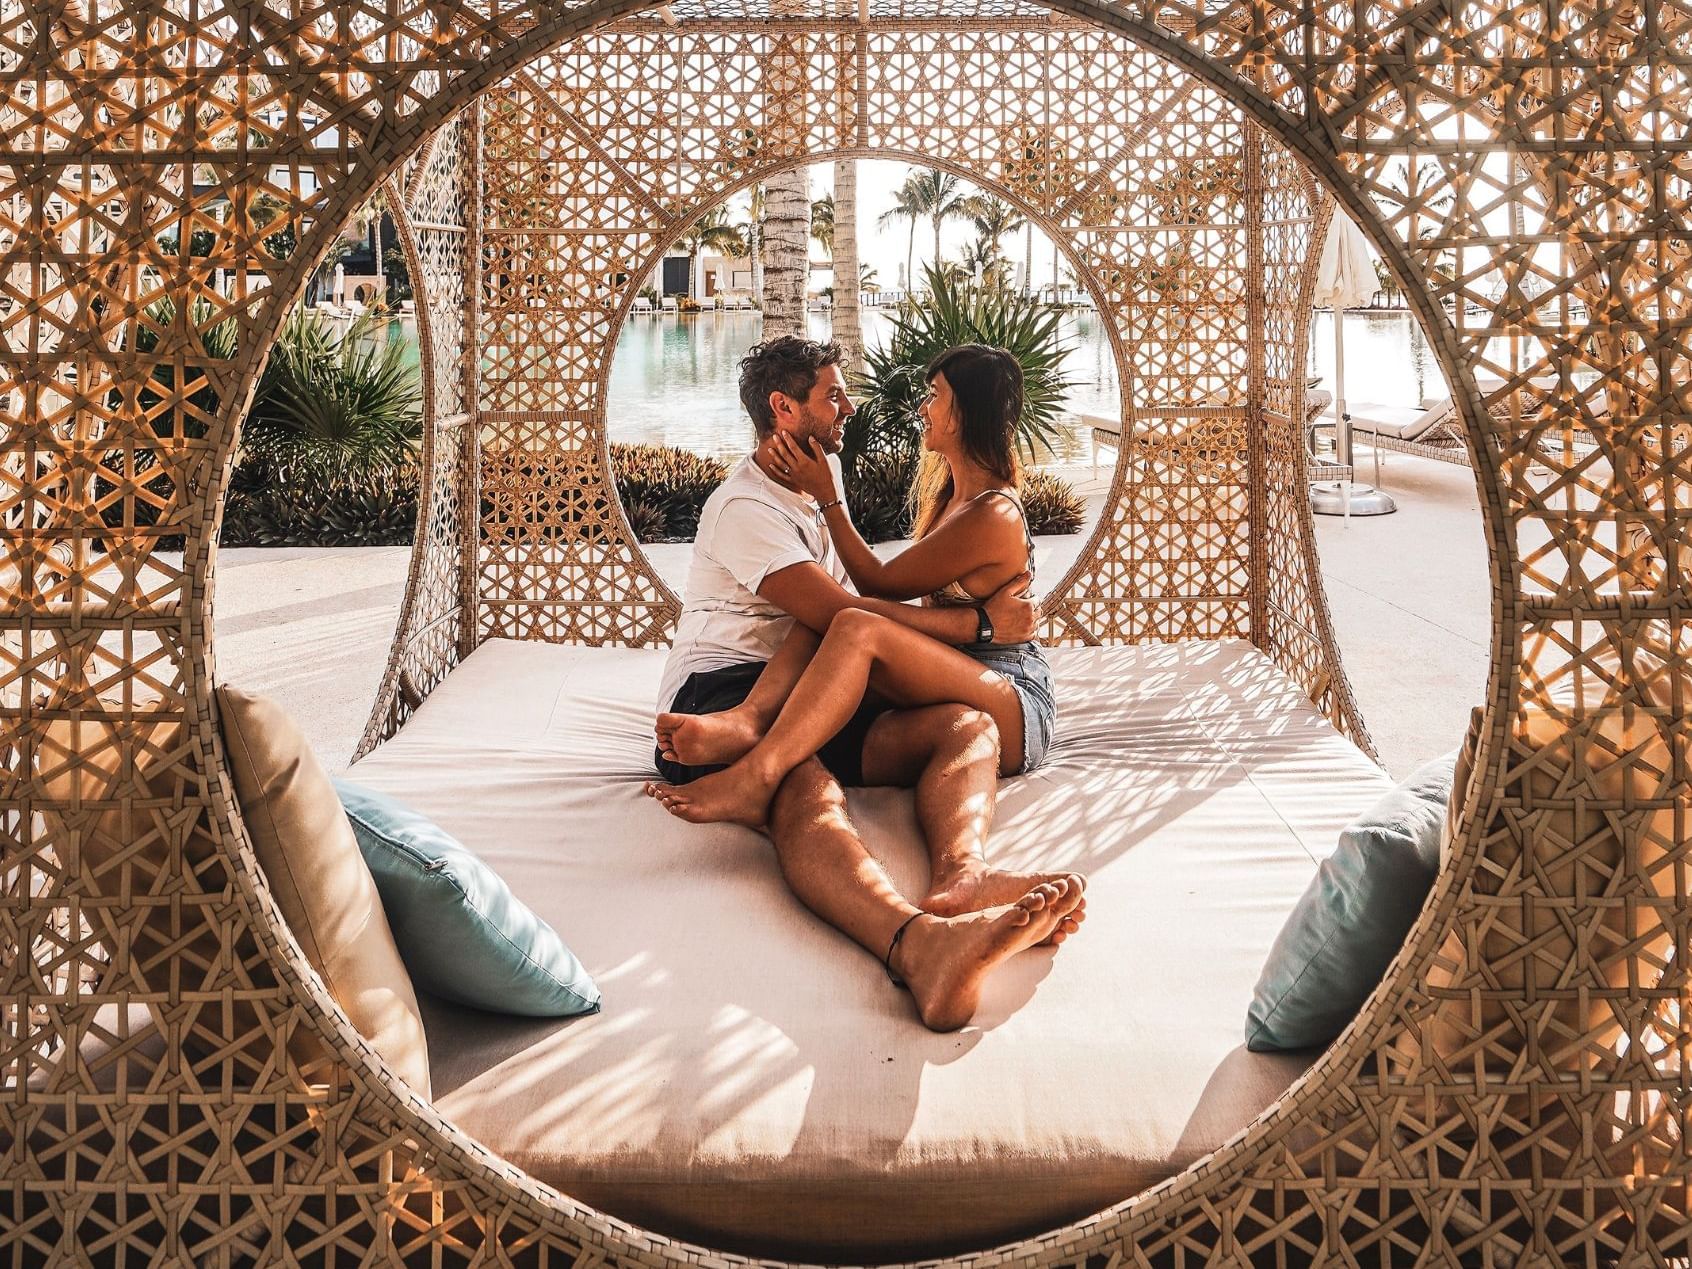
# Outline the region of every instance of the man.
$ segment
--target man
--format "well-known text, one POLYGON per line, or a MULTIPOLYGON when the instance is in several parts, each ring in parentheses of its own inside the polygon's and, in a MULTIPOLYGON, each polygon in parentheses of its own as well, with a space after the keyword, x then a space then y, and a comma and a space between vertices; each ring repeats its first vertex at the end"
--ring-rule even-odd
MULTIPOLYGON (((987 972, 1014 953, 1040 942, 1060 942, 1081 920, 1082 881, 1068 874, 1015 874, 987 868, 982 851, 996 790, 999 737, 989 716, 957 704, 895 710, 871 696, 824 750, 788 775, 771 804, 768 827, 787 884, 805 905, 882 960, 891 979, 910 988, 924 1023, 940 1031, 962 1026, 972 1017, 987 972), (904 900, 859 839, 845 811, 844 785, 912 786, 931 861, 931 890, 919 906, 904 900)), ((841 347, 787 336, 754 347, 741 364, 740 394, 761 443, 756 453, 736 466, 702 510, 682 614, 660 692, 660 712, 707 715, 739 706, 796 621, 820 635, 843 608, 872 610, 946 643, 968 644, 991 627, 993 639, 1009 643, 1032 637, 1036 614, 1020 576, 976 608, 925 608, 855 595, 813 500, 783 484, 766 444, 779 430, 836 455, 853 409, 840 371, 841 347)), ((681 785, 716 767, 680 763, 660 747, 654 761, 667 782, 681 785)))

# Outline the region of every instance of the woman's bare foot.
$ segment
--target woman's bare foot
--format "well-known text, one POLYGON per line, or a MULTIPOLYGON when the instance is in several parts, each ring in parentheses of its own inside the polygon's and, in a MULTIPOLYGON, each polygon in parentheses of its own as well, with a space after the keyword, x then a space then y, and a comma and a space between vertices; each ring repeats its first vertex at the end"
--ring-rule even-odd
POLYGON ((762 737, 763 729, 753 711, 741 706, 716 713, 695 715, 691 714, 659 713, 655 727, 658 749, 665 759, 690 766, 701 766, 733 763, 750 751, 762 737))
POLYGON ((893 969, 906 981, 925 1025, 936 1031, 952 1031, 968 1023, 978 1007, 982 988, 989 973, 1004 960, 1047 939, 1080 902, 1080 891, 1065 877, 1034 887, 1011 904, 953 917, 926 917, 912 922, 893 957, 893 969))
POLYGON ((1023 872, 976 866, 935 880, 928 895, 917 904, 922 910, 940 916, 955 916, 980 911, 1014 902, 1037 886, 1061 880, 1068 882, 1074 893, 1082 896, 1079 902, 1044 942, 1055 946, 1076 932, 1086 916, 1085 879, 1076 873, 1023 872))
POLYGON ((662 803, 673 816, 695 823, 731 822, 754 828, 765 827, 769 805, 781 781, 763 777, 747 762, 736 762, 725 770, 701 777, 685 785, 676 785, 655 781, 645 783, 644 792, 662 803))

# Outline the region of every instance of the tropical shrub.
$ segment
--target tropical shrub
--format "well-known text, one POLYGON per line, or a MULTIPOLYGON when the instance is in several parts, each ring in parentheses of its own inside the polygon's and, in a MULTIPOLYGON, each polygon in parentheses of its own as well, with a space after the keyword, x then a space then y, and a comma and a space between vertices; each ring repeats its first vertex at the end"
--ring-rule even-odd
POLYGON ((283 481, 274 470, 255 463, 242 463, 233 471, 220 541, 226 546, 386 546, 411 543, 418 513, 419 481, 415 465, 338 472, 320 467, 295 467, 283 481))
POLYGON ((1043 471, 1031 470, 1024 473, 1021 492, 1025 513, 1032 533, 1038 535, 1058 535, 1079 533, 1085 520, 1086 502, 1070 484, 1059 477, 1043 471))
MULTIPOLYGON (((857 477, 847 495, 848 506, 859 532, 871 543, 905 538, 911 534, 914 508, 910 499, 917 469, 917 457, 901 454, 863 456, 858 464, 857 477)), ((1039 535, 1071 534, 1080 531, 1085 519, 1086 501, 1063 479, 1042 471, 1030 470, 1023 472, 1021 494, 1031 534, 1039 535)))
POLYGON ((845 484, 845 497, 854 524, 867 542, 875 543, 909 537, 912 529, 914 508, 911 502, 911 494, 918 468, 921 450, 907 451, 901 449, 859 455, 845 484))
POLYGON ((261 379, 242 434, 242 446, 226 506, 222 542, 232 546, 363 546, 407 544, 413 537, 419 498, 418 448, 421 434, 420 393, 417 369, 407 364, 405 344, 387 337, 386 322, 365 314, 341 334, 315 314, 297 309, 288 319, 261 379))
MULTIPOLYGON (((229 545, 392 545, 411 540, 418 498, 416 461, 421 425, 418 374, 406 361, 404 344, 386 338, 386 326, 367 316, 340 336, 318 316, 298 309, 287 320, 260 379, 244 428, 226 507, 222 541, 229 545)), ((152 449, 114 450, 103 456, 95 491, 108 526, 157 524, 160 506, 174 502, 175 471, 165 469, 152 449), (155 471, 131 506, 110 497, 120 480, 155 471)), ((188 394, 181 410, 159 410, 175 388, 175 368, 167 360, 157 365, 139 399, 159 437, 201 438, 221 403, 208 385, 188 394)), ((227 361, 238 352, 235 321, 213 322, 210 303, 201 299, 189 310, 193 329, 206 356, 227 361)), ((152 352, 177 319, 174 305, 166 299, 145 309, 134 340, 139 352, 152 352)), ((184 538, 176 534, 160 539, 164 549, 180 549, 184 538)))
POLYGON ((727 476, 728 466, 724 461, 669 446, 614 444, 610 447, 613 479, 625 511, 639 542, 690 541, 696 536, 701 508, 710 494, 727 476))
POLYGON ((859 408, 847 425, 841 454, 849 488, 856 478, 859 457, 872 453, 914 456, 920 448, 921 424, 916 411, 927 388, 924 372, 929 362, 947 348, 968 342, 1003 347, 1017 359, 1024 373, 1025 405, 1016 440, 1024 459, 1031 462, 1050 452, 1063 400, 1070 386, 1061 366, 1071 349, 1060 337, 1061 316, 1033 299, 1007 291, 973 287, 931 267, 926 270, 929 298, 923 304, 900 303, 886 342, 865 354, 866 370, 858 382, 859 408))
POLYGON ((407 364, 404 341, 388 339, 385 322, 367 313, 341 335, 317 315, 298 308, 289 317, 262 376, 242 436, 243 462, 260 462, 284 475, 295 466, 351 474, 409 463, 415 458, 421 427, 419 378, 416 368, 407 364))
MULTIPOLYGON (((845 430, 841 454, 848 505, 860 532, 871 542, 908 537, 913 519, 909 499, 921 454, 921 423, 916 411, 927 390, 925 368, 939 353, 958 344, 979 343, 1005 348, 1020 362, 1024 376, 1025 407, 1018 426, 1017 447, 1027 462, 1050 453, 1062 404, 1071 384, 1061 369, 1070 348, 1060 337, 1061 316, 1033 299, 997 289, 979 288, 929 267, 926 271, 929 298, 922 303, 901 302, 885 343, 865 353, 866 371, 858 380, 859 405, 845 430)), ((1063 498, 1056 498, 1048 521, 1029 516, 1035 532, 1074 532, 1064 527, 1073 517, 1058 511, 1063 498)), ((1058 478, 1041 476, 1036 482, 1042 506, 1061 489, 1074 499, 1073 491, 1058 478)))
POLYGON ((624 501, 623 509, 637 541, 644 543, 663 542, 669 540, 665 512, 660 508, 645 500, 624 501))

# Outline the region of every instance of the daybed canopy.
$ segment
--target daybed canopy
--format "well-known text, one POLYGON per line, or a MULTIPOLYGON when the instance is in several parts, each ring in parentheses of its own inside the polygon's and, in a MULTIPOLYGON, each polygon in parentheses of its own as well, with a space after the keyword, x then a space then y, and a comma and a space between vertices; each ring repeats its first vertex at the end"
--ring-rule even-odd
POLYGON ((0 507, 4 508, 5 835, 0 1247, 16 1259, 325 1260, 698 1261, 705 1253, 613 1220, 496 1160, 387 1071, 308 966, 253 860, 213 714, 214 532, 242 409, 284 314, 347 214, 384 188, 412 262, 426 365, 426 497, 407 596, 365 749, 392 735, 459 664, 515 640, 652 647, 664 641, 676 603, 635 547, 607 476, 604 398, 611 341, 650 263, 703 209, 772 170, 831 155, 888 156, 947 165, 1017 201, 1068 254, 1112 333, 1122 364, 1124 440, 1108 505, 1080 562, 1050 593, 1048 638, 1073 645, 1203 640, 1246 650, 1367 749, 1327 622, 1308 519, 1299 431, 1310 254, 1336 196, 1363 225, 1412 299, 1467 425, 1495 579, 1493 665, 1474 769, 1439 885, 1404 951, 1359 1022, 1255 1123, 1166 1183, 1002 1253, 1032 1262, 1372 1259, 1634 1262, 1683 1253, 1688 1162, 1681 1133, 1687 816, 1685 198, 1686 63, 1670 6, 1285 9, 1260 0, 1141 7, 1086 3, 682 4, 662 18, 635 3, 205 6, 103 0, 49 7, 0 4, 4 213, 0 218, 0 507), (300 238, 285 260, 266 244, 281 216, 300 238), (214 356, 207 333, 233 320, 237 354, 214 356))

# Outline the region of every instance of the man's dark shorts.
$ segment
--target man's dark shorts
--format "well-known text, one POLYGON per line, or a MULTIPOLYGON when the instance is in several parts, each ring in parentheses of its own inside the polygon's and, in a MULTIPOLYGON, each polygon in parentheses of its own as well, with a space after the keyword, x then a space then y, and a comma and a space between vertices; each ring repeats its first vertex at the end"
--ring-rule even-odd
MULTIPOLYGON (((744 702, 766 665, 755 661, 691 674, 683 683, 666 713, 706 714, 724 711, 744 702)), ((816 756, 843 786, 860 786, 864 783, 862 766, 864 743, 872 723, 891 707, 871 692, 843 728, 823 746, 816 756)), ((655 766, 660 775, 671 784, 684 784, 724 768, 720 765, 688 766, 666 759, 655 750, 655 766)))

